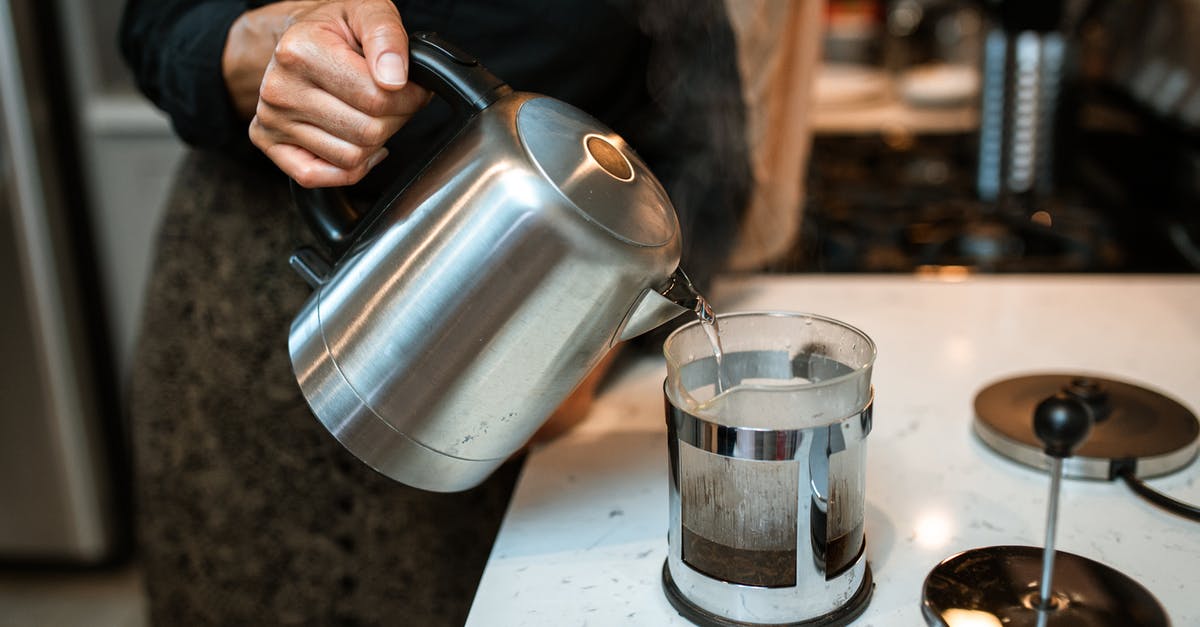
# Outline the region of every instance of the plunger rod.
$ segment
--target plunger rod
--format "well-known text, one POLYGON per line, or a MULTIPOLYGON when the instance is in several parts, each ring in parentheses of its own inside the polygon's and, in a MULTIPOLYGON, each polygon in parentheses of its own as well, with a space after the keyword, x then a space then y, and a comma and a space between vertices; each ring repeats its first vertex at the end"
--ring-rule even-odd
POLYGON ((1033 423, 1035 435, 1041 440, 1050 464, 1051 483, 1049 497, 1044 552, 1039 594, 1039 609, 1044 612, 1053 609, 1051 605, 1057 519, 1059 507, 1059 497, 1064 459, 1071 456, 1086 438, 1094 420, 1092 411, 1089 406, 1073 396, 1061 392, 1040 402, 1035 409, 1033 423))
POLYGON ((1055 546, 1059 496, 1061 483, 1063 458, 1050 456, 1050 467, 1051 483, 1048 501, 1048 507, 1043 556, 1042 572, 1039 585, 1039 605, 1042 610, 1051 610, 1050 601, 1052 595, 1053 571, 1055 556, 1055 546))

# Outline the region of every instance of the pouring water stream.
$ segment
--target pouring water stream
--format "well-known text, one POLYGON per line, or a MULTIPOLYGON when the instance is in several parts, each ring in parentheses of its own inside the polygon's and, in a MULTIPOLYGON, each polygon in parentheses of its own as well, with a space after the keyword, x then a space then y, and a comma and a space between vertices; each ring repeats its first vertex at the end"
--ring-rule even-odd
POLYGON ((715 311, 707 300, 696 288, 681 268, 674 272, 670 286, 663 293, 677 303, 692 310, 700 323, 711 346, 716 370, 715 383, 717 396, 722 393, 730 386, 723 364, 724 354, 720 334, 720 327, 715 311))

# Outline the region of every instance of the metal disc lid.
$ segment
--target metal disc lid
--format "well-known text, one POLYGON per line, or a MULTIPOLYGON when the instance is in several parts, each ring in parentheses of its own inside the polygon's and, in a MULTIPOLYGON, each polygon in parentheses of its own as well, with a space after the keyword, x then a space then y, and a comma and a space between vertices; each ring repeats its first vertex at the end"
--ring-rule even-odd
POLYGON ((523 146, 534 163, 584 217, 620 239, 638 246, 658 247, 676 239, 679 227, 673 207, 665 191, 648 167, 622 138, 585 113, 563 102, 548 97, 534 97, 522 104, 516 118, 516 128, 523 146))
POLYGON ((1129 577, 1103 564, 1071 553, 1057 552, 1054 564, 1054 584, 1049 609, 1039 609, 1038 577, 1042 562, 1042 548, 1022 546, 993 546, 969 550, 947 558, 933 569, 925 581, 922 594, 922 611, 927 624, 939 627, 964 627, 971 625, 1022 627, 1088 626, 1093 627, 1165 627, 1170 624, 1164 609, 1148 590, 1129 577))
POLYGON ((1089 436, 1071 458, 1064 459, 1064 476, 1111 480, 1122 470, 1132 466, 1134 475, 1142 478, 1168 474, 1186 466, 1196 457, 1200 443, 1200 423, 1195 415, 1180 403, 1158 392, 1133 384, 1099 377, 1060 373, 1023 376, 1003 380, 987 386, 976 395, 974 430, 981 440, 1001 455, 1032 467, 1046 469, 1049 465, 1042 446, 1033 429, 1033 412, 1038 403, 1055 393, 1064 392, 1082 399, 1093 411, 1095 423, 1089 436))

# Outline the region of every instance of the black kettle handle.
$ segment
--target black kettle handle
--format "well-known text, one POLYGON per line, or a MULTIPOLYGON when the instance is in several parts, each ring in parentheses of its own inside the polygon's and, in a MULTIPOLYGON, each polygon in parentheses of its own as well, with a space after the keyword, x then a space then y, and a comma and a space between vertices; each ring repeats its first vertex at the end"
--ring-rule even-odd
POLYGON ((416 32, 410 38, 410 76, 415 83, 429 89, 450 104, 464 121, 513 91, 506 83, 492 74, 474 57, 432 32, 416 32))
MULTIPOLYGON (((410 80, 432 91, 450 104, 463 123, 502 97, 513 91, 509 86, 491 73, 475 58, 431 32, 410 33, 410 80)), ((306 189, 291 179, 291 193, 293 201, 311 229, 335 256, 340 256, 350 245, 355 227, 360 223, 362 217, 349 201, 344 188, 306 189)))

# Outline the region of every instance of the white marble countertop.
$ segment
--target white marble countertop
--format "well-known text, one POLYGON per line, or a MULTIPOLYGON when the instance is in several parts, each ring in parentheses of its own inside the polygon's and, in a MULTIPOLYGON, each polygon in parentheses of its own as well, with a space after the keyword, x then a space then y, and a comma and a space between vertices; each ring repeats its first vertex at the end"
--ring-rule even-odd
MULTIPOLYGON (((1076 371, 1147 384, 1200 412, 1200 277, 984 276, 957 283, 925 281, 910 277, 832 276, 750 276, 721 281, 713 298, 719 311, 770 309, 818 312, 856 325, 875 340, 880 351, 873 378, 876 391, 874 429, 868 440, 866 548, 877 586, 870 604, 855 626, 921 625, 920 592, 925 576, 941 559, 971 547, 1008 544, 1041 546, 1048 476, 997 456, 971 435, 972 398, 983 385, 1019 373, 1076 371)), ((664 599, 659 574, 667 549, 667 455, 661 386, 666 371, 660 357, 630 362, 602 392, 587 421, 574 432, 530 454, 475 598, 467 625, 688 625, 664 599)), ((1136 579, 1159 599, 1177 627, 1200 624, 1200 526, 1157 510, 1116 482, 1067 480, 1062 495, 1057 548, 1102 562, 1136 579)), ((1200 503, 1200 462, 1149 483, 1154 487, 1186 502, 1200 503)))

